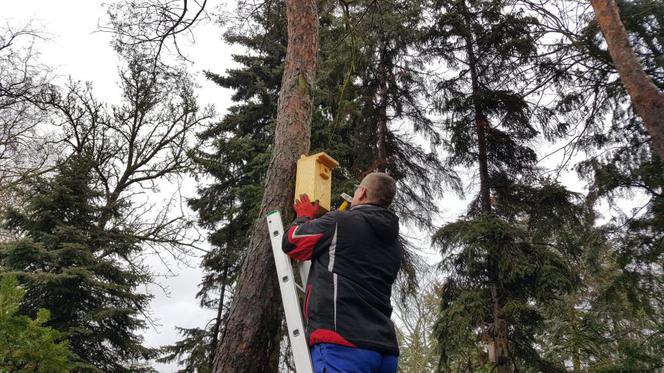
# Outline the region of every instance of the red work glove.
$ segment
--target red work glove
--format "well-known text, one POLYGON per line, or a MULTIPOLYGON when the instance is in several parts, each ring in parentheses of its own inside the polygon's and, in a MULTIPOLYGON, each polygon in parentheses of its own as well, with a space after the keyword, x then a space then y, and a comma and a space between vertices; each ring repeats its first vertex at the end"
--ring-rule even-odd
POLYGON ((294 209, 298 218, 303 217, 307 217, 313 219, 318 215, 320 208, 317 200, 313 204, 309 199, 308 194, 302 194, 299 199, 295 201, 294 205, 294 209))

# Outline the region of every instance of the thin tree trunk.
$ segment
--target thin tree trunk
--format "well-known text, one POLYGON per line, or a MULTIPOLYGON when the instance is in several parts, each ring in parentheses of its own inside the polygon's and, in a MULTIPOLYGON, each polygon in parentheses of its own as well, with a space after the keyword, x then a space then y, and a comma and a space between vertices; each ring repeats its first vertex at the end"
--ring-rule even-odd
POLYGON ((647 130, 653 140, 653 145, 660 158, 664 159, 664 93, 660 92, 647 75, 640 64, 630 44, 626 30, 620 18, 618 8, 615 0, 591 0, 596 19, 607 43, 609 52, 624 86, 627 91, 638 114, 644 122, 647 130))
POLYGON ((508 351, 507 324, 505 320, 500 317, 501 307, 497 289, 495 283, 492 283, 490 287, 492 302, 492 311, 493 323, 491 326, 491 335, 493 339, 492 343, 490 347, 492 351, 494 359, 489 362, 495 364, 496 372, 501 373, 505 373, 510 372, 510 367, 508 351))
MULTIPOLYGON (((482 214, 491 214, 491 206, 490 191, 488 169, 488 162, 486 134, 488 127, 488 122, 484 116, 477 102, 473 102, 475 121, 476 134, 478 143, 478 159, 480 175, 480 201, 482 214)), ((480 94, 480 90, 479 79, 477 73, 477 62, 474 47, 474 39, 471 33, 465 36, 466 50, 471 77, 472 93, 474 98, 480 94)), ((464 2, 462 1, 463 5, 464 17, 466 17, 466 21, 470 26, 469 14, 464 2)))
POLYGON ((312 94, 315 83, 319 44, 319 26, 316 0, 287 0, 288 44, 284 72, 278 105, 277 120, 271 157, 259 216, 254 225, 247 254, 242 266, 223 338, 220 342, 214 362, 214 372, 222 373, 245 372, 277 372, 280 336, 279 331, 283 315, 275 268, 272 256, 269 235, 265 218, 268 211, 278 209, 286 219, 292 216, 292 208, 296 162, 299 156, 309 151, 313 103, 312 94))
MULTIPOLYGON (((486 332, 487 334, 484 339, 490 341, 488 345, 490 363, 494 364, 496 373, 505 373, 510 372, 508 350, 507 327, 506 322, 500 317, 501 307, 495 276, 493 275, 489 287, 491 298, 491 309, 492 323, 486 332)), ((492 214, 488 166, 487 133, 489 124, 479 104, 473 100, 475 126, 478 145, 478 157, 480 180, 480 205, 482 214, 492 214)), ((469 31, 465 37, 465 44, 471 78, 472 92, 474 98, 481 94, 481 89, 478 74, 478 63, 474 49, 475 43, 472 31, 469 31)), ((461 3, 463 16, 467 25, 471 25, 470 15, 464 0, 461 3)), ((490 264, 490 271, 494 272, 495 264, 490 264)))
POLYGON ((388 133, 387 120, 387 82, 382 82, 380 88, 378 98, 378 114, 376 119, 377 121, 377 161, 376 159, 377 167, 377 171, 384 172, 388 172, 389 163, 387 151, 387 137, 388 133))
POLYGON ((218 343, 218 340, 222 322, 223 311, 226 288, 227 288, 228 274, 228 267, 226 262, 224 260, 224 271, 222 275, 220 296, 215 323, 212 333, 212 339, 210 347, 210 370, 212 370, 214 358, 215 357, 218 343))
POLYGON ((379 58, 379 63, 378 70, 381 77, 379 87, 377 94, 377 129, 377 161, 379 165, 378 171, 387 172, 388 167, 387 142, 388 129, 387 126, 388 88, 387 77, 389 73, 388 68, 389 70, 385 47, 380 46, 378 50, 379 58))
POLYGON ((487 142, 487 138, 486 138, 488 126, 488 122, 478 110, 477 110, 475 118, 476 132, 478 143, 478 157, 480 176, 480 200, 481 210, 483 214, 490 214, 492 210, 490 194, 488 167, 487 142))

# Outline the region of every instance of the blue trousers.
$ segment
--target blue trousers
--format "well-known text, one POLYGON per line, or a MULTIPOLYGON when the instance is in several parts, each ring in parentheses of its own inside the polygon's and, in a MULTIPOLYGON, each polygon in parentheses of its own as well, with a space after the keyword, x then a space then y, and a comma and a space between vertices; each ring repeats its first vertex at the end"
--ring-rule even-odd
POLYGON ((316 373, 397 373, 398 356, 390 355, 383 355, 377 352, 369 350, 342 346, 333 344, 315 344, 311 350, 311 354, 314 371, 316 373))

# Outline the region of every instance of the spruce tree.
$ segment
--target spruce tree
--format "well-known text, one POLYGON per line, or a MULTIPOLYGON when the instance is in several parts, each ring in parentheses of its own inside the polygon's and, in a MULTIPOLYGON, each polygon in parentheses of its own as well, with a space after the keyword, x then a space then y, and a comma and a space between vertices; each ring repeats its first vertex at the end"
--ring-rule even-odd
POLYGON ((475 370, 485 365, 500 372, 510 371, 513 366, 529 366, 536 370, 553 371, 561 369, 540 358, 533 335, 543 327, 542 308, 553 297, 562 295, 571 290, 574 278, 565 258, 566 254, 557 244, 561 231, 573 227, 583 214, 578 211, 579 202, 563 188, 538 176, 536 166, 537 156, 532 144, 543 135, 550 137, 560 134, 565 123, 557 123, 550 109, 531 104, 528 97, 557 74, 549 59, 540 55, 538 48, 543 32, 538 20, 511 1, 481 1, 451 0, 433 2, 433 17, 422 40, 423 51, 435 62, 443 62, 448 69, 435 83, 435 106, 442 116, 450 165, 475 169, 479 192, 473 200, 467 216, 444 226, 434 235, 434 242, 443 249, 443 266, 447 278, 442 290, 441 311, 436 331, 441 349, 441 369, 475 370))
MULTIPOLYGON (((643 125, 628 106, 627 96, 615 72, 612 61, 591 13, 553 15, 541 6, 543 2, 523 1, 535 10, 540 21, 547 22, 545 29, 558 35, 548 35, 547 40, 556 40, 547 51, 547 55, 556 56, 559 75, 553 77, 560 98, 556 107, 570 124, 569 133, 575 135, 560 149, 565 153, 558 172, 571 163, 571 158, 579 152, 586 152, 587 158, 578 167, 580 176, 591 183, 585 203, 585 216, 578 225, 558 234, 577 248, 565 254, 565 261, 578 278, 575 287, 545 303, 536 304, 544 322, 535 334, 539 362, 547 362, 549 367, 570 368, 574 371, 618 371, 655 370, 662 366, 659 333, 661 322, 657 299, 661 297, 662 279, 652 261, 657 261, 657 238, 656 209, 659 182, 653 176, 661 173, 659 162, 653 155, 643 125), (633 194, 651 200, 630 213, 614 218, 600 227, 594 226, 611 215, 616 215, 618 201, 633 194), (645 227, 639 224, 647 220, 645 227), (605 211, 608 204, 610 215, 605 211)), ((661 43, 661 7, 654 1, 619 1, 622 17, 641 62, 657 86, 662 86, 661 43)))
MULTIPOLYGON (((445 185, 459 192, 458 178, 452 170, 440 161, 438 153, 442 140, 430 116, 426 102, 427 90, 424 59, 411 53, 420 36, 418 27, 425 11, 423 2, 391 0, 378 2, 368 1, 342 2, 340 9, 331 7, 328 27, 322 29, 323 41, 319 90, 320 131, 313 133, 313 146, 330 149, 345 169, 340 172, 357 181, 369 172, 376 171, 387 172, 397 180, 399 192, 392 207, 403 221, 416 224, 425 229, 431 229, 431 219, 438 210, 432 201, 441 196, 445 185)), ((341 187, 349 187, 340 180, 341 187)))
POLYGON ((494 314, 497 313, 507 330, 510 363, 502 369, 511 370, 511 366, 536 371, 555 372, 564 371, 564 365, 545 358, 538 347, 542 342, 540 336, 546 331, 549 311, 556 300, 567 295, 577 287, 579 279, 570 260, 581 254, 589 243, 585 240, 593 229, 583 222, 588 213, 582 199, 559 185, 543 182, 535 184, 513 184, 497 193, 492 203, 493 213, 467 218, 448 224, 436 233, 433 241, 443 248, 443 268, 448 275, 441 293, 441 309, 436 331, 441 349, 441 369, 457 369, 468 371, 483 368, 488 363, 495 365, 491 358, 491 345, 494 341, 493 333, 494 314), (497 302, 500 309, 494 310, 497 302), (484 351, 488 346, 488 356, 484 351))
POLYGON ((77 356, 75 369, 97 371, 118 371, 122 370, 149 371, 141 362, 154 356, 152 350, 141 345, 143 339, 135 330, 146 327, 141 313, 146 309, 150 296, 136 291, 137 287, 149 280, 142 270, 124 266, 117 258, 137 250, 136 242, 120 231, 101 231, 96 224, 101 211, 97 204, 100 193, 95 190, 94 161, 89 153, 71 156, 60 165, 54 177, 35 179, 20 188, 18 195, 25 201, 23 207, 14 207, 4 212, 4 227, 23 238, 2 245, 0 251, 0 268, 17 276, 25 290, 25 296, 21 303, 20 314, 35 317, 42 308, 49 309, 51 317, 44 325, 64 333, 72 350, 77 356), (118 257, 99 254, 111 249, 118 257))
POLYGON ((69 349, 67 341, 63 341, 63 334, 43 325, 50 317, 50 311, 41 308, 37 313, 37 317, 33 320, 26 316, 19 316, 17 313, 25 291, 18 286, 18 282, 14 276, 6 275, 0 277, 0 371, 17 372, 69 372, 70 360, 73 356, 69 349))

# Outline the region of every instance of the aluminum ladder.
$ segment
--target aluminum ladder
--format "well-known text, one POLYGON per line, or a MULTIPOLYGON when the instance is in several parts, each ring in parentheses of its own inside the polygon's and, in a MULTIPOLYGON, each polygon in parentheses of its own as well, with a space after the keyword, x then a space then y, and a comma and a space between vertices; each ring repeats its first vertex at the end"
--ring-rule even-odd
POLYGON ((282 239, 284 232, 281 216, 278 211, 271 211, 266 216, 271 241, 272 249, 276 267, 288 331, 288 335, 291 345, 296 371, 298 373, 313 373, 313 369, 308 344, 306 339, 302 313, 298 296, 298 290, 304 293, 305 286, 311 264, 310 261, 298 262, 300 277, 303 283, 301 285, 296 283, 291 260, 282 250, 282 239))

